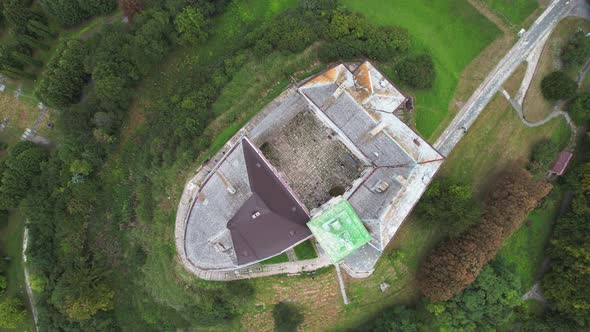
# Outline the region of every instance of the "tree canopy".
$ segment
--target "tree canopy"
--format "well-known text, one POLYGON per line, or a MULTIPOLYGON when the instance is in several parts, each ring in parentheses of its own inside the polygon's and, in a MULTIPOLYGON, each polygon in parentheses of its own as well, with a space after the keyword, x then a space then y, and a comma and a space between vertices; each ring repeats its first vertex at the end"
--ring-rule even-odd
POLYGON ((475 280, 485 265, 493 259, 505 239, 518 229, 526 216, 550 190, 551 186, 541 181, 535 181, 527 171, 516 165, 510 165, 499 175, 485 201, 483 213, 480 223, 473 226, 458 237, 443 242, 435 248, 423 262, 418 273, 418 287, 423 294, 433 301, 444 301, 450 299, 467 287, 475 280))
POLYGON ((541 83, 541 90, 544 97, 549 100, 553 100, 568 99, 574 97, 577 89, 577 85, 575 81, 568 76, 565 72, 561 71, 556 71, 551 73, 544 77, 541 83))
POLYGON ((416 207, 416 215, 421 219, 426 220, 430 223, 439 223, 444 225, 444 229, 450 236, 457 236, 462 233, 465 229, 478 221, 481 215, 479 204, 474 198, 472 194, 469 186, 459 183, 449 178, 443 178, 435 181, 431 184, 416 207))
POLYGON ((590 57, 590 38, 587 37, 585 31, 576 31, 570 38, 568 42, 562 50, 561 59, 566 67, 570 67, 574 65, 583 65, 590 57))
POLYGON ((46 153, 42 148, 28 141, 22 141, 13 146, 9 151, 9 155, 4 164, 3 171, 1 172, 0 195, 0 208, 4 209, 13 208, 17 206, 21 199, 25 196, 34 177, 40 173, 41 163, 46 159, 46 153))
POLYGON ((46 71, 36 87, 36 94, 45 104, 54 107, 66 107, 79 101, 88 76, 84 69, 84 61, 86 54, 86 48, 83 42, 76 40, 65 40, 59 47, 55 55, 47 65, 46 71))
POLYGON ((436 76, 433 60, 429 54, 422 54, 420 55, 406 58, 397 65, 396 66, 396 70, 400 80, 411 87, 421 89, 427 89, 432 87, 436 76))

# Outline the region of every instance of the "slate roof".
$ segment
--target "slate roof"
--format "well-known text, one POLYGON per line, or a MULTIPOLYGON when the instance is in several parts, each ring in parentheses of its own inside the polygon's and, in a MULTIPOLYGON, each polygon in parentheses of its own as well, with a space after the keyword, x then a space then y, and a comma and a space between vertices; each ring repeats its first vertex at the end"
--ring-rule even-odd
POLYGON ((238 265, 243 265, 268 258, 278 254, 309 237, 311 233, 305 224, 310 219, 306 210, 286 184, 280 178, 266 160, 248 140, 244 138, 242 145, 251 191, 250 196, 228 222, 227 227, 230 230, 238 265))
POLYGON ((383 250, 419 199, 443 161, 443 157, 422 138, 393 114, 406 103, 407 97, 400 91, 375 68, 368 61, 353 70, 342 64, 334 67, 307 80, 299 87, 299 91, 306 97, 318 115, 322 119, 345 139, 352 151, 356 152, 358 158, 364 161, 369 169, 358 183, 344 195, 355 210, 371 235, 371 241, 357 254, 350 255, 344 262, 353 269, 362 270, 375 263, 376 259, 368 263, 365 259, 379 257, 373 253, 383 250))
POLYGON ((253 263, 274 256, 311 237, 311 232, 305 225, 310 218, 307 210, 260 152, 247 138, 243 138, 230 150, 216 168, 202 184, 187 224, 185 246, 188 258, 196 265, 203 269, 228 269, 253 263))

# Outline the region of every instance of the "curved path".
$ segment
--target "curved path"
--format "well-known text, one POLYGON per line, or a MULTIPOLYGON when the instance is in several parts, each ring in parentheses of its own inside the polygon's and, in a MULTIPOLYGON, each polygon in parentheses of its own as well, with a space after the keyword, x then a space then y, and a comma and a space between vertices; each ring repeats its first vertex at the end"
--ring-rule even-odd
POLYGON ((453 120, 449 126, 434 144, 434 147, 443 155, 448 156, 454 148, 494 96, 500 90, 503 83, 529 55, 545 38, 552 30, 560 20, 568 14, 574 6, 578 7, 578 1, 558 0, 554 0, 534 23, 528 31, 524 33, 518 41, 476 90, 453 120))

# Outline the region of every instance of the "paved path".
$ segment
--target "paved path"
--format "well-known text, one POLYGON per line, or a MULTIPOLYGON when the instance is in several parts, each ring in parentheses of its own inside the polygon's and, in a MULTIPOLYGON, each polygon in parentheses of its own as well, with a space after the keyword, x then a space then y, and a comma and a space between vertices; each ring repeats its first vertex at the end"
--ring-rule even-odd
POLYGON ((482 83, 455 117, 449 126, 434 144, 434 146, 443 156, 448 156, 456 145, 475 121, 500 88, 503 83, 528 56, 531 52, 551 31, 556 25, 560 19, 567 15, 575 3, 565 0, 554 0, 534 23, 531 27, 518 41, 482 83))
POLYGON ((33 291, 30 284, 30 275, 27 266, 27 259, 26 252, 28 245, 28 228, 25 226, 23 238, 22 255, 24 270, 26 291, 28 296, 32 313, 34 320, 35 328, 38 332, 38 314, 34 297, 33 291))
POLYGON ((522 298, 524 301, 534 299, 532 300, 536 300, 539 302, 544 305, 546 304, 546 300, 543 295, 541 289, 540 285, 541 284, 537 283, 532 286, 530 290, 523 295, 522 298))
POLYGON ((339 286, 343 300, 344 304, 347 305, 350 303, 347 296, 345 289, 344 283, 340 267, 338 264, 335 264, 335 267, 339 284, 339 286))

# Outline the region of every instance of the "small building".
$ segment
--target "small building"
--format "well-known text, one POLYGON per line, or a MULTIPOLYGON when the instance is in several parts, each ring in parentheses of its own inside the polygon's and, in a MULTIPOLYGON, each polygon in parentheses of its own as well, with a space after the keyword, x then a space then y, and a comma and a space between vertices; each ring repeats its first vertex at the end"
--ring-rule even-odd
POLYGON ((555 162, 550 171, 550 175, 555 175, 560 176, 564 175, 572 159, 573 155, 571 152, 563 151, 559 153, 559 154, 556 161, 555 162))
POLYGON ((334 264, 340 263, 345 258, 366 244, 370 242, 371 236, 364 226, 361 220, 351 205, 348 201, 340 197, 326 204, 326 208, 306 224, 307 225, 327 255, 334 264))

